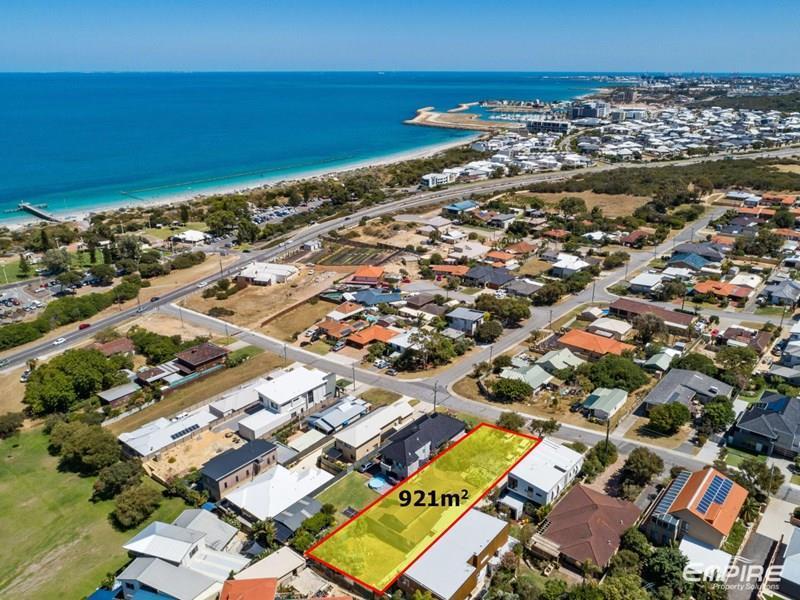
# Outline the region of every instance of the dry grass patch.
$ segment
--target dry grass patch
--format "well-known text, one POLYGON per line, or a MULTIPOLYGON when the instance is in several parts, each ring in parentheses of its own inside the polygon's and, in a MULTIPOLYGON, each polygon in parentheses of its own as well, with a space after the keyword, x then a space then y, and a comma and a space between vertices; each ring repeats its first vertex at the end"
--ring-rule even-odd
POLYGON ((306 302, 272 320, 259 330, 265 334, 286 341, 292 341, 304 331, 322 319, 336 307, 330 302, 320 300, 316 302, 306 302))
POLYGON ((372 388, 360 394, 361 398, 376 407, 390 404, 400 399, 402 396, 395 392, 378 388, 372 388))
POLYGON ((636 417, 635 422, 624 435, 625 439, 657 446, 669 449, 674 449, 690 439, 692 434, 692 430, 690 426, 685 426, 677 433, 670 436, 658 433, 648 427, 649 419, 642 417, 636 417))
POLYGON ((517 272, 518 275, 523 276, 537 276, 550 270, 552 264, 546 261, 541 260, 537 258, 530 258, 521 265, 517 272))
POLYGON ((161 417, 169 417, 176 413, 194 406, 205 401, 209 401, 214 397, 285 365, 282 357, 266 352, 251 358, 244 363, 234 368, 227 368, 194 382, 190 383, 167 396, 159 402, 111 425, 108 429, 116 434, 133 430, 151 421, 161 417))
POLYGON ((0 390, 2 390, 2 394, 0 394, 0 414, 23 411, 24 406, 23 401, 25 390, 25 384, 19 381, 20 376, 26 367, 22 366, 0 373, 0 390))
POLYGON ((535 193, 517 194, 523 198, 534 196, 538 197, 545 201, 549 206, 554 207, 558 205, 559 201, 565 197, 579 197, 583 199, 589 211, 598 206, 602 210, 604 215, 611 218, 631 215, 635 209, 640 207, 651 199, 642 196, 600 194, 589 191, 583 192, 535 193))

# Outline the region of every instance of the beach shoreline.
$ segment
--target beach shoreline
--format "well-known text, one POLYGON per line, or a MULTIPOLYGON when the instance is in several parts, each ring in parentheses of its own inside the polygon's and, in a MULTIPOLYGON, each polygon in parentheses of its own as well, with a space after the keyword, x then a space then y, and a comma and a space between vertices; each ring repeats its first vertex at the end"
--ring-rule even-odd
MULTIPOLYGON (((149 208, 202 200, 210 196, 237 193, 242 193, 305 180, 333 177, 365 169, 429 157, 449 149, 470 144, 485 135, 476 131, 475 134, 439 143, 374 157, 344 163, 338 166, 320 166, 288 175, 274 175, 256 178, 249 181, 232 181, 220 180, 219 185, 210 185, 200 190, 168 193, 162 196, 144 200, 129 199, 103 203, 96 208, 80 210, 71 209, 63 210, 54 209, 50 211, 65 222, 86 221, 93 215, 108 213, 135 208, 149 208)), ((0 220, 0 226, 14 230, 38 224, 44 221, 26 213, 0 220)))

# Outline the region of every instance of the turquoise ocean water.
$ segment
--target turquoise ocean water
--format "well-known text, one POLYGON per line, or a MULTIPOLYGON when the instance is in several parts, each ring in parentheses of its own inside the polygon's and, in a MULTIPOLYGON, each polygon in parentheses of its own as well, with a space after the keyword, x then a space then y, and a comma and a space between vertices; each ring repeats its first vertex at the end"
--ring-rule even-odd
POLYGON ((456 140, 470 133, 402 124, 424 105, 446 110, 464 102, 493 98, 563 100, 589 92, 600 85, 576 74, 515 73, 384 73, 190 73, 0 74, 0 219, 20 217, 7 212, 22 201, 41 204, 58 213, 94 209, 227 186, 242 186, 268 178, 287 178, 456 140))

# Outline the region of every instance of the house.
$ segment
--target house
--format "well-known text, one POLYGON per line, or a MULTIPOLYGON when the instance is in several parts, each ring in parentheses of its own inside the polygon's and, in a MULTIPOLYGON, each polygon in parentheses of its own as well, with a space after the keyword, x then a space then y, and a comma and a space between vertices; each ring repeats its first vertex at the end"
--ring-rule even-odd
POLYGON ((506 252, 516 255, 526 256, 532 253, 537 250, 538 246, 533 244, 526 241, 521 241, 510 245, 505 248, 506 252))
POLYGON ((662 319, 670 330, 679 333, 686 333, 692 325, 697 317, 695 315, 669 310, 653 304, 632 300, 625 298, 619 298, 609 305, 609 316, 616 316, 628 321, 633 321, 637 316, 650 313, 655 315, 662 319))
POLYGON ((97 393, 98 398, 105 404, 115 407, 123 405, 141 390, 141 386, 134 382, 125 383, 97 393))
POLYGON ((761 294, 769 304, 792 307, 797 305, 800 300, 800 282, 788 278, 768 283, 761 294))
POLYGON ((370 411, 370 404, 363 400, 350 396, 319 412, 310 415, 307 419, 308 425, 327 435, 334 433, 353 423, 370 411))
POLYGON ((436 295, 428 293, 420 293, 409 296, 405 299, 407 307, 417 310, 435 301, 436 295))
POLYGON ((602 317, 597 319, 587 326, 586 331, 606 337, 610 337, 619 340, 626 339, 630 334, 633 329, 632 325, 624 321, 607 317, 602 317))
POLYGON ((568 487, 580 472, 584 458, 582 454, 549 439, 543 439, 533 450, 509 472, 504 496, 499 503, 511 507, 513 518, 518 519, 522 516, 522 511, 525 502, 530 502, 538 506, 552 504, 568 487))
POLYGON ((256 390, 263 405, 269 410, 275 413, 288 414, 294 417, 307 413, 311 409, 322 404, 335 393, 336 376, 332 373, 326 373, 317 369, 299 366, 284 372, 276 377, 265 381, 256 386, 256 390))
POLYGON ((229 350, 208 342, 206 342, 176 354, 176 362, 179 369, 187 375, 199 373, 210 370, 223 365, 228 354, 229 350))
POLYGON ((297 576, 305 569, 306 561, 303 557, 287 547, 282 547, 263 558, 257 561, 234 576, 235 580, 240 581, 267 578, 277 580, 279 584, 286 582, 289 578, 297 576))
POLYGON ((133 355, 135 352, 135 346, 132 340, 126 337, 121 337, 105 343, 96 343, 91 347, 101 352, 104 356, 109 357, 119 354, 128 355, 133 355))
POLYGON ((463 435, 465 431, 465 425, 462 421, 442 413, 435 413, 431 415, 424 415, 391 436, 388 441, 388 445, 381 450, 381 472, 399 481, 404 479, 419 469, 438 453, 443 446, 463 435))
POLYGON ((597 359, 607 354, 621 355, 626 351, 632 351, 636 348, 629 344, 618 341, 614 339, 597 335, 578 329, 572 329, 560 337, 557 341, 559 345, 587 358, 597 359))
POLYGON ((312 466, 301 470, 288 470, 280 464, 260 474, 255 478, 227 495, 221 502, 221 507, 239 515, 251 522, 273 518, 303 498, 314 494, 333 478, 332 474, 312 466))
POLYGON ((325 319, 319 322, 316 326, 317 331, 329 339, 337 341, 347 337, 360 329, 367 327, 367 323, 364 321, 347 322, 326 317, 325 319))
POLYGON ((133 457, 149 458, 177 445, 194 436, 208 429, 217 418, 206 406, 170 420, 162 417, 148 423, 133 431, 120 434, 118 438, 123 448, 123 452, 133 457))
POLYGON ((624 390, 616 388, 603 388, 601 387, 594 390, 583 403, 584 408, 588 410, 594 418, 598 419, 604 422, 607 421, 623 407, 627 401, 628 396, 628 392, 624 390))
POLYGON ((174 241, 194 245, 205 242, 209 238, 208 234, 196 230, 188 229, 183 232, 171 236, 174 241))
POLYGON ((784 596, 788 598, 796 598, 800 597, 800 528, 795 527, 791 536, 783 552, 782 559, 782 564, 780 572, 780 578, 777 591, 784 596))
POLYGON ((504 285, 502 288, 504 290, 510 295, 521 297, 530 297, 536 292, 544 286, 544 284, 527 278, 520 279, 516 279, 504 285))
POLYGON ((537 364, 524 366, 514 367, 507 367, 502 370, 499 377, 505 379, 509 379, 522 381, 528 384, 535 393, 552 382, 553 376, 537 364))
POLYGON ((466 265, 431 265, 430 267, 434 274, 438 276, 449 277, 464 277, 470 269, 470 267, 466 265))
POLYGON ((310 497, 304 497, 299 500, 281 512, 272 519, 275 525, 276 531, 275 537, 280 543, 285 544, 290 540, 301 527, 304 521, 320 512, 322 507, 320 502, 310 497))
POLYGON ((455 262, 461 260, 469 261, 478 259, 486 254, 492 248, 478 242, 467 241, 454 245, 452 250, 447 257, 448 261, 452 261, 455 262))
POLYGON ((653 406, 677 402, 687 406, 692 412, 696 412, 695 405, 699 403, 703 404, 718 396, 732 397, 733 389, 730 385, 697 371, 673 368, 653 387, 643 401, 645 408, 648 412, 653 406))
POLYGON ((753 292, 753 289, 745 286, 737 286, 727 282, 723 282, 710 279, 696 283, 693 289, 694 294, 712 295, 720 299, 725 299, 737 302, 741 302, 746 301, 753 292))
POLYGON ((362 305, 354 302, 347 301, 340 304, 332 311, 326 315, 326 319, 337 321, 343 321, 351 318, 363 312, 366 308, 362 305))
POLYGON ((510 253, 498 250, 493 250, 485 254, 484 260, 488 263, 492 265, 509 268, 512 269, 517 267, 519 263, 518 262, 515 255, 510 253))
POLYGON ((514 280, 514 276, 505 268, 486 265, 478 265, 469 269, 463 278, 464 285, 483 288, 488 287, 492 289, 499 289, 504 285, 514 280))
POLYGON ((238 580, 230 579, 225 582, 219 596, 219 600, 274 600, 276 594, 278 582, 275 578, 259 578, 255 579, 238 580))
POLYGON ((641 248, 646 241, 648 236, 647 232, 640 230, 634 230, 634 231, 625 236, 620 239, 620 244, 627 247, 637 248, 641 248))
POLYGON ((788 457, 793 459, 800 451, 800 398, 794 398, 775 393, 766 392, 758 403, 753 404, 739 416, 728 438, 729 444, 755 453, 788 457))
POLYGON ((710 262, 720 263, 724 260, 725 255, 716 244, 706 242, 684 242, 674 248, 674 254, 693 254, 698 255, 710 262))
POLYGON ((171 598, 177 600, 215 600, 222 587, 222 583, 212 578, 183 567, 177 566, 155 558, 135 558, 116 578, 122 587, 123 597, 127 600, 137 600, 147 594, 154 598, 171 598))
POLYGON ((218 501, 230 492, 253 479, 259 474, 277 464, 277 454, 275 444, 262 439, 254 439, 239 447, 228 450, 214 457, 205 463, 201 470, 201 483, 213 501, 218 501))
POLYGON ((465 200, 445 206, 443 209, 446 215, 455 216, 460 216, 466 213, 475 211, 478 207, 478 203, 472 200, 465 200))
POLYGON ((582 270, 589 268, 591 265, 579 257, 570 254, 560 253, 557 262, 554 263, 550 271, 553 276, 565 279, 582 270))
POLYGON ((343 460, 350 462, 358 462, 377 449, 395 432, 408 422, 414 411, 407 401, 402 400, 376 410, 362 418, 352 425, 334 434, 334 449, 343 460))
POLYGON ((400 332, 375 324, 374 324, 352 334, 346 340, 348 344, 358 348, 363 348, 375 342, 387 343, 400 332))
POLYGON ((516 218, 518 216, 514 213, 505 213, 501 214, 497 214, 491 217, 487 223, 488 227, 501 228, 507 230, 516 218))
POLYGON ((747 490, 719 471, 709 465, 693 473, 681 471, 663 491, 653 504, 653 508, 647 517, 643 530, 654 543, 665 545, 678 541, 686 536, 715 548, 720 548, 727 538, 748 495, 747 490))
POLYGON ((457 331, 461 331, 468 335, 473 336, 478 328, 483 322, 485 313, 471 309, 462 307, 458 307, 445 315, 449 326, 457 331))
POLYGON ((582 358, 578 357, 567 348, 561 348, 561 349, 549 351, 538 359, 536 363, 548 372, 554 374, 561 370, 577 368, 585 362, 582 358))
POLYGON ((543 237, 558 241, 562 241, 570 236, 570 232, 563 229, 554 228, 546 231, 542 233, 543 237))
POLYGON ((629 283, 629 290, 631 293, 638 294, 652 295, 658 291, 663 287, 663 282, 669 278, 662 273, 652 273, 648 272, 635 276, 629 283))
POLYGON ((378 305, 379 304, 390 304, 401 301, 402 297, 400 291, 382 291, 378 289, 371 289, 359 290, 352 295, 354 301, 358 303, 369 307, 378 305))
POLYGON ((689 253, 674 253, 667 263, 670 268, 680 268, 687 269, 693 272, 701 271, 712 262, 697 254, 689 253))
POLYGON ((607 567, 610 560, 619 548, 621 536, 639 520, 640 510, 635 504, 617 498, 613 498, 580 484, 571 488, 549 513, 540 535, 557 547, 559 558, 575 567, 579 567, 589 561, 603 569, 607 567))
POLYGON ((768 349, 772 342, 772 333, 765 331, 759 331, 754 329, 738 326, 732 326, 725 329, 719 336, 717 342, 730 346, 745 347, 750 347, 760 355, 768 349))
POLYGON ((643 368, 647 370, 665 372, 669 370, 671 363, 675 356, 676 355, 663 351, 655 354, 648 358, 643 365, 643 368))
POLYGON ((417 591, 430 593, 433 598, 440 600, 468 600, 485 580, 489 563, 496 560, 501 550, 507 545, 510 526, 508 522, 477 510, 470 510, 437 540, 400 576, 397 585, 409 598, 417 591))
POLYGON ((300 272, 297 268, 291 265, 262 262, 254 262, 247 265, 237 276, 237 283, 265 286, 284 283, 295 277, 300 272))
POLYGON ((384 274, 384 270, 382 267, 369 265, 365 265, 357 268, 353 275, 349 278, 350 283, 356 284, 376 286, 380 284, 384 274))
POLYGON ((206 547, 219 551, 223 551, 229 546, 236 536, 238 531, 237 529, 219 518, 213 513, 207 510, 198 508, 196 509, 186 509, 173 521, 173 525, 189 530, 201 532, 205 535, 204 540, 206 547))

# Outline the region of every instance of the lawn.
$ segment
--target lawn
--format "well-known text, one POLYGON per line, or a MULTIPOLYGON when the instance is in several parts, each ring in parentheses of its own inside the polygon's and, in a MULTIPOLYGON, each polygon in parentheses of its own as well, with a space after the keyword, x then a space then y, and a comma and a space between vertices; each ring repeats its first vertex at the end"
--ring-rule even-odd
POLYGON ((109 430, 116 434, 133 430, 159 417, 168 417, 178 412, 252 380, 284 365, 283 357, 267 352, 262 352, 240 365, 229 369, 225 369, 194 382, 190 383, 170 394, 159 402, 109 426, 109 430))
POLYGON ((741 520, 737 520, 734 524, 722 548, 722 550, 734 556, 736 556, 742 543, 747 531, 745 524, 741 520))
MULTIPOLYGON (((110 524, 108 516, 113 507, 112 501, 94 503, 90 501, 93 479, 57 471, 57 459, 47 453, 47 437, 37 428, 1 442, 2 461, 0 465, 0 511, 3 515, 0 527, 0 598, 81 598, 91 593, 108 572, 116 572, 130 560, 121 545, 141 528, 127 532, 116 531, 110 524)), ((166 498, 152 519, 170 522, 186 507, 181 500, 166 498)))
POLYGON ((248 360, 263 353, 265 349, 255 346, 249 345, 238 349, 234 351, 229 354, 228 359, 234 362, 241 359, 248 360))
POLYGON ((755 458, 761 462, 766 462, 766 456, 753 454, 735 448, 727 447, 726 462, 729 465, 735 467, 739 467, 746 458, 755 458))
POLYGON ((323 356, 327 354, 331 351, 332 346, 323 340, 317 340, 306 345, 300 346, 305 350, 307 350, 316 354, 323 356))
POLYGON ((382 406, 390 404, 401 398, 402 396, 395 392, 378 388, 371 388, 360 395, 361 398, 377 407, 378 406, 382 406))
MULTIPOLYGON (((756 308, 755 314, 760 315, 764 315, 781 316, 784 312, 784 308, 775 306, 765 306, 756 308)), ((786 312, 787 316, 791 316, 792 312, 788 310, 786 312)))
POLYGON ((316 498, 321 504, 329 503, 335 506, 337 523, 344 522, 347 518, 342 512, 345 508, 352 507, 358 511, 378 497, 378 493, 372 490, 367 486, 368 476, 355 472, 351 472, 333 485, 319 494, 316 498))
POLYGON ((153 237, 161 240, 165 240, 174 235, 179 234, 189 229, 200 231, 206 231, 208 228, 204 222, 189 222, 183 227, 171 228, 167 226, 160 228, 151 228, 145 229, 142 233, 145 235, 153 237))
POLYGON ((541 260, 537 258, 531 258, 521 265, 517 272, 521 276, 536 276, 549 271, 552 266, 552 264, 546 261, 541 260))

